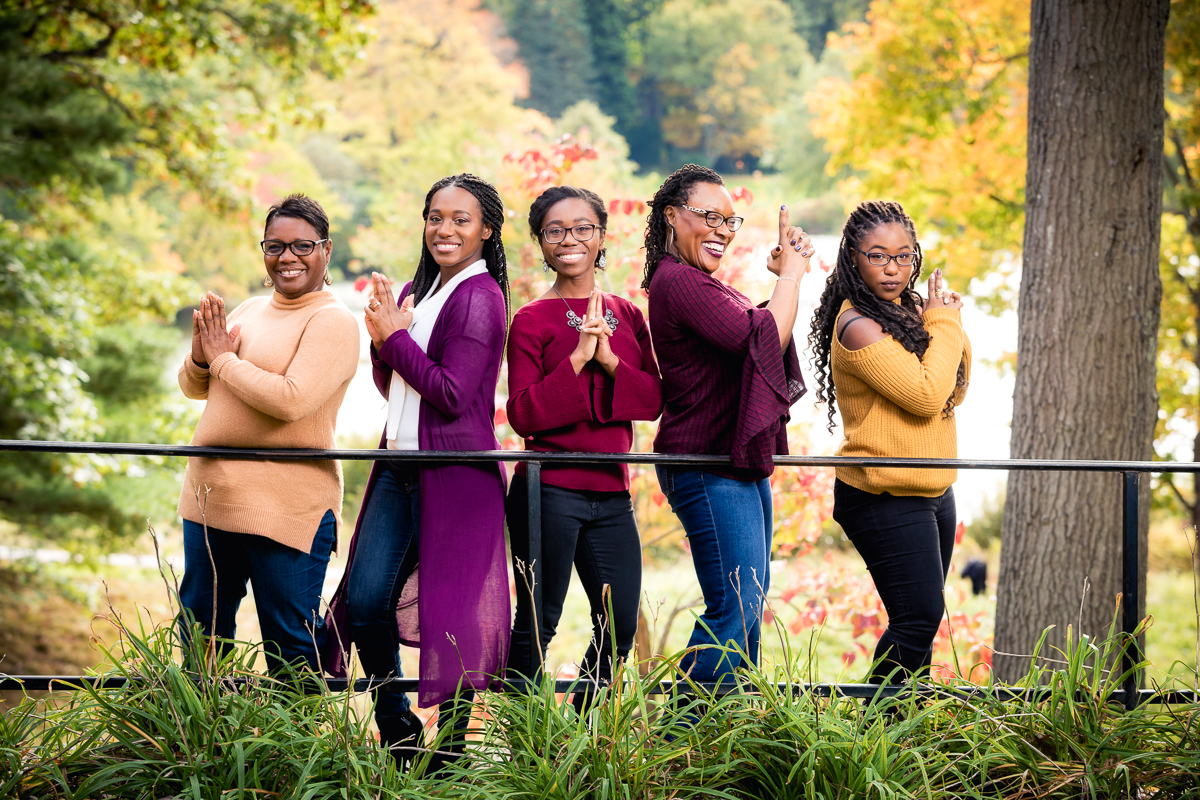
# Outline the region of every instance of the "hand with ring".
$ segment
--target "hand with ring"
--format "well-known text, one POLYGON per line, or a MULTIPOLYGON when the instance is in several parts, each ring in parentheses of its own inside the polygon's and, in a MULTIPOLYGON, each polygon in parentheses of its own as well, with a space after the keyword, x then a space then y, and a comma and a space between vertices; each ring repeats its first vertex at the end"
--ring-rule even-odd
POLYGON ((399 307, 394 298, 391 279, 379 273, 372 273, 372 292, 364 313, 365 322, 368 333, 377 350, 398 330, 407 330, 412 321, 414 301, 410 293, 399 307))
POLYGON ((769 271, 779 277, 797 281, 809 270, 809 260, 816 250, 810 238, 800 227, 789 225, 789 212, 786 206, 781 206, 779 217, 779 243, 769 252, 767 266, 769 271))

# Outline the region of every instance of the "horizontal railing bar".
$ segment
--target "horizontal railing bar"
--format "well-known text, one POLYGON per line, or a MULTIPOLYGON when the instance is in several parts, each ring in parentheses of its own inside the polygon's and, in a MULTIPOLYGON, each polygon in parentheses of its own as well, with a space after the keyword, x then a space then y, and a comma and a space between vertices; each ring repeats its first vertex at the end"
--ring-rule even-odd
MULTIPOLYGON (((731 463, 728 457, 701 455, 645 453, 562 453, 520 450, 480 451, 399 451, 383 449, 352 449, 348 450, 233 448, 203 446, 92 442, 65 442, 0 440, 0 451, 86 454, 130 456, 205 457, 250 460, 379 460, 466 463, 497 461, 514 462, 538 461, 547 464, 632 464, 707 467, 728 467, 731 463)), ((774 463, 781 466, 835 467, 864 466, 893 468, 1119 472, 1170 473, 1200 473, 1200 462, 1021 459, 990 460, 823 456, 775 456, 774 463)))
MULTIPOLYGON (((15 676, 0 676, 0 691, 76 691, 86 687, 97 689, 119 689, 134 685, 151 683, 151 679, 120 676, 19 675, 15 676)), ((1048 686, 1035 688, 942 686, 921 683, 916 689, 918 695, 926 697, 956 697, 967 701, 988 698, 1006 702, 1021 700, 1036 702, 1050 697, 1053 692, 1048 686)), ((820 697, 838 696, 852 698, 892 697, 914 691, 911 685, 775 683, 776 692, 807 693, 820 697)), ((325 687, 332 693, 347 692, 364 693, 385 683, 403 692, 418 692, 418 679, 356 680, 324 678, 325 687)), ((720 694, 748 691, 746 685, 688 682, 674 683, 663 681, 645 690, 651 695, 693 694, 692 685, 706 692, 720 694)), ((1137 704, 1157 704, 1174 705, 1200 702, 1200 694, 1194 691, 1141 689, 1137 691, 1137 704)), ((594 681, 579 679, 559 679, 554 682, 556 693, 567 693, 595 685, 594 681)), ((505 680, 504 688, 514 691, 528 691, 531 683, 525 680, 505 680)), ((242 687, 253 678, 223 678, 221 683, 242 687)), ((1111 702, 1124 704, 1125 690, 1115 690, 1108 696, 1111 702)))

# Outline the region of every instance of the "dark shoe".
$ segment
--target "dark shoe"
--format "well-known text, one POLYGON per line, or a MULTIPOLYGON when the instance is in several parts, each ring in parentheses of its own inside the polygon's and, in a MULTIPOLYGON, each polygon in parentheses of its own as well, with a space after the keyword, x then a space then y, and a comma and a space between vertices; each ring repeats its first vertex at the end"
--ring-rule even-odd
POLYGON ((407 769, 419 751, 420 737, 423 727, 422 722, 409 710, 402 715, 381 719, 377 717, 376 722, 380 732, 380 745, 390 752, 399 770, 407 769))

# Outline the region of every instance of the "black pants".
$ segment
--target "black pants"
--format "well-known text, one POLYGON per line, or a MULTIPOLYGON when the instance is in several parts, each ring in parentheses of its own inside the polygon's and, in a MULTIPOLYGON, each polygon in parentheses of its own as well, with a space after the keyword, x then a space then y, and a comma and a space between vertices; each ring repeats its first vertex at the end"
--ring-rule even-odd
MULTIPOLYGON (((943 591, 954 545, 956 514, 952 488, 936 498, 868 493, 838 480, 835 484, 833 517, 842 527, 864 560, 889 616, 888 626, 875 648, 875 660, 883 659, 873 670, 869 680, 882 683, 898 668, 911 675, 931 665, 933 643, 945 610, 943 591)), ((896 682, 908 675, 897 675, 891 681, 896 682)))
POLYGON ((542 508, 542 546, 541 551, 543 618, 540 633, 540 655, 533 650, 533 607, 528 585, 528 484, 523 476, 515 476, 509 489, 506 513, 517 588, 517 606, 507 669, 528 676, 532 656, 536 676, 559 622, 570 581, 572 562, 588 597, 593 630, 591 643, 581 663, 581 676, 604 682, 611 680, 614 654, 619 659, 625 658, 631 650, 637 626, 641 587, 641 544, 629 493, 580 491, 543 484, 541 488, 542 508))

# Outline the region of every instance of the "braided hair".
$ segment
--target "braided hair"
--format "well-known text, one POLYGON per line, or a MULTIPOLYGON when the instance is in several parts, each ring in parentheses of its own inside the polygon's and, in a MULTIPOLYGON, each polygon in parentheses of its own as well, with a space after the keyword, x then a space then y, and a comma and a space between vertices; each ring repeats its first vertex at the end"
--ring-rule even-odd
POLYGON ((724 186, 724 182, 720 175, 710 168, 693 164, 686 164, 667 177, 650 202, 651 211, 647 218, 647 227, 644 240, 645 254, 644 279, 640 287, 648 291, 659 262, 663 257, 672 254, 668 238, 671 229, 666 219, 665 208, 688 203, 692 187, 700 182, 724 186))
MULTIPOLYGON (((566 185, 549 187, 532 202, 528 216, 528 224, 531 237, 540 244, 542 222, 552 206, 564 199, 578 199, 586 202, 597 216, 601 232, 607 229, 608 213, 603 200, 599 195, 589 189, 566 185)), ((606 248, 602 247, 598 250, 596 268, 603 269, 598 261, 606 255, 606 248)), ((546 262, 550 269, 556 271, 553 265, 546 262)))
MULTIPOLYGON (((468 172, 443 178, 434 183, 427 193, 422 214, 424 220, 428 220, 432 198, 440 190, 450 187, 462 188, 472 194, 481 206, 483 223, 492 228, 492 236, 483 242, 482 255, 486 262, 488 273, 495 279, 503 294, 506 311, 506 319, 511 319, 510 295, 506 256, 501 236, 501 230, 505 217, 505 208, 496 187, 483 179, 468 172)), ((438 277, 440 270, 422 234, 421 254, 412 284, 411 293, 415 301, 425 295, 438 277)))
MULTIPOLYGON (((842 304, 847 298, 858 312, 874 321, 908 351, 922 358, 929 346, 930 335, 923 325, 920 308, 924 303, 915 288, 921 276, 923 255, 913 222, 899 203, 887 201, 864 201, 852 212, 844 226, 835 269, 829 274, 808 338, 818 382, 817 400, 828 404, 828 430, 833 431, 837 392, 832 379, 831 351, 836 322, 842 304), (870 291, 853 260, 853 254, 866 236, 880 226, 893 223, 901 225, 912 240, 916 258, 908 285, 902 291, 899 304, 883 300, 870 291)), ((956 378, 956 390, 965 385, 965 365, 960 362, 956 378)), ((953 415, 953 402, 949 397, 943 410, 944 419, 953 415)))

